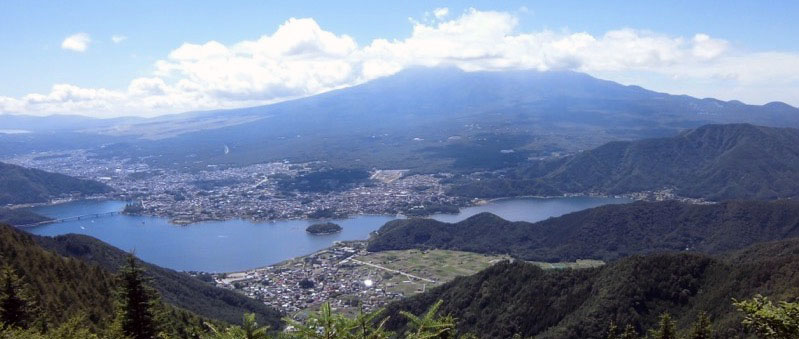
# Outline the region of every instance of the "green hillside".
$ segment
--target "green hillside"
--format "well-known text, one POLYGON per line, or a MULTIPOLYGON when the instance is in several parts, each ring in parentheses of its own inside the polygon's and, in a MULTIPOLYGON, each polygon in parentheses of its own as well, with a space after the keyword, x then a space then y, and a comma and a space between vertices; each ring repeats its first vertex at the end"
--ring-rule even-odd
POLYGON ((106 185, 95 181, 74 178, 66 175, 48 172, 36 169, 30 169, 10 164, 0 163, 0 205, 45 202, 58 197, 75 193, 85 195, 89 195, 109 192, 113 189, 106 185))
MULTIPOLYGON (((258 322, 265 325, 269 325, 273 328, 279 328, 282 315, 278 311, 259 302, 229 290, 218 288, 191 276, 185 273, 175 271, 144 262, 140 262, 141 266, 145 268, 145 274, 152 279, 153 285, 167 303, 189 310, 201 316, 231 323, 239 323, 243 314, 248 313, 255 313, 258 322)), ((97 265, 108 272, 116 272, 125 262, 127 253, 103 242, 95 238, 83 235, 70 234, 62 236, 50 237, 33 236, 33 241, 44 248, 66 257, 73 258, 92 265, 97 265)))
POLYGON ((97 324, 108 321, 113 313, 113 274, 95 265, 91 265, 76 259, 65 258, 38 246, 31 236, 8 226, 0 225, 0 265, 10 265, 30 287, 30 293, 36 296, 37 302, 47 322, 55 324, 62 323, 72 316, 82 313, 86 315, 92 323, 97 324))
POLYGON ((33 212, 28 209, 14 209, 4 208, 0 207, 0 224, 19 225, 23 225, 36 223, 51 220, 50 218, 42 216, 33 212))
POLYGON ((405 318, 397 313, 402 309, 417 314, 440 300, 444 301, 440 312, 456 317, 459 333, 471 332, 482 338, 508 338, 515 334, 540 338, 604 338, 611 320, 618 324, 632 324, 640 332, 656 326, 660 315, 666 311, 671 314, 680 332, 686 332, 701 312, 708 312, 716 332, 722 338, 745 337, 741 321, 743 317, 732 305, 731 298, 745 299, 761 293, 778 300, 790 300, 799 294, 799 239, 760 244, 738 252, 715 257, 694 253, 676 253, 629 257, 595 269, 542 270, 534 265, 518 261, 500 263, 472 276, 460 278, 422 294, 392 304, 387 308, 388 329, 397 330, 404 326, 405 318))
POLYGON ((612 260, 631 255, 659 251, 681 251, 688 250, 713 253, 743 248, 755 243, 799 236, 799 202, 791 200, 769 202, 761 201, 732 201, 708 205, 698 205, 673 201, 657 202, 638 202, 629 204, 601 206, 534 223, 508 221, 489 213, 482 213, 457 223, 446 223, 428 219, 409 219, 389 221, 369 241, 368 250, 373 251, 394 250, 416 248, 436 248, 488 253, 507 254, 527 260, 555 262, 582 259, 612 260))
POLYGON ((618 142, 612 142, 566 159, 559 159, 527 166, 502 178, 460 185, 452 191, 458 195, 488 197, 529 194, 542 195, 554 195, 566 193, 600 192, 610 194, 619 194, 673 188, 678 195, 717 201, 729 199, 767 199, 799 197, 799 129, 764 127, 745 124, 723 125, 708 125, 684 132, 674 137, 618 142))

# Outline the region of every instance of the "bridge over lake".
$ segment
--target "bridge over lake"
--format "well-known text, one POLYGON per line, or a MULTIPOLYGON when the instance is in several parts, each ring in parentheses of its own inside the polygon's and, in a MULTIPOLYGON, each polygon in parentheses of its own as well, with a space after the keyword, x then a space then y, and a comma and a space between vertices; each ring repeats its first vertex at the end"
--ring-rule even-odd
POLYGON ((83 220, 95 219, 113 216, 117 215, 122 213, 118 211, 113 211, 111 212, 95 213, 75 216, 52 219, 35 223, 20 225, 16 226, 22 228, 29 227, 33 227, 46 224, 55 223, 83 220))

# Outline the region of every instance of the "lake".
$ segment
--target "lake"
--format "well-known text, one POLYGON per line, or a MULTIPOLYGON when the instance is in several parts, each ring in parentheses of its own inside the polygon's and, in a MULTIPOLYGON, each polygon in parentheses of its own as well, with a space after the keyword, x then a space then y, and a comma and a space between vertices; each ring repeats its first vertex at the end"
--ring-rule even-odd
MULTIPOLYGON (((309 235, 304 229, 315 221, 308 220, 293 220, 270 222, 252 222, 238 219, 223 221, 204 222, 183 226, 170 224, 167 218, 143 216, 114 215, 107 217, 50 224, 25 229, 33 234, 51 236, 74 233, 90 235, 126 251, 134 250, 137 256, 144 260, 161 266, 184 271, 231 272, 269 265, 291 258, 308 254, 327 247, 340 240, 363 240, 394 216, 356 216, 346 219, 332 221, 343 226, 343 232, 329 235, 309 235)), ((509 220, 518 221, 535 221, 605 204, 630 202, 626 199, 585 197, 564 198, 523 198, 496 200, 483 205, 464 208, 457 214, 432 216, 437 220, 455 222, 482 212, 491 212, 509 220)), ((97 213, 120 211, 124 208, 125 201, 91 201, 87 200, 34 208, 36 212, 52 218, 62 218, 97 213)))

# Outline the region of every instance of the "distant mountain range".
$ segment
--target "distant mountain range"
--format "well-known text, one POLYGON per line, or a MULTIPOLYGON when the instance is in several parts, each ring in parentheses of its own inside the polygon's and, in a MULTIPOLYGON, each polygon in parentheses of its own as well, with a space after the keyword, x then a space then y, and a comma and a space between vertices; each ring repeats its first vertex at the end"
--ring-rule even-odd
POLYGON ((799 196, 799 129, 763 127, 746 124, 729 124, 725 125, 708 125, 684 132, 674 137, 612 142, 574 156, 526 166, 500 179, 469 183, 456 188, 453 193, 461 195, 487 197, 530 194, 541 195, 556 195, 566 193, 599 192, 609 194, 617 194, 673 188, 677 195, 711 200, 792 198, 799 196))
POLYGON ((753 201, 731 201, 708 205, 697 205, 673 201, 657 202, 641 202, 617 205, 607 205, 576 212, 534 223, 524 222, 511 222, 489 213, 482 213, 456 223, 445 223, 430 219, 405 219, 389 221, 369 240, 368 251, 435 248, 487 253, 508 254, 522 259, 552 262, 585 259, 612 260, 631 255, 661 251, 693 251, 716 253, 739 249, 757 243, 799 236, 799 201, 786 200, 773 202, 753 201))
POLYGON ((89 195, 109 192, 113 190, 109 186, 95 181, 80 179, 61 174, 53 173, 35 169, 30 169, 10 164, 0 163, 0 205, 47 202, 52 199, 75 193, 83 195, 89 195))
MULTIPOLYGON (((182 114, 151 119, 115 119, 103 124, 94 121, 77 131, 82 135, 102 135, 102 142, 113 146, 98 150, 101 154, 138 157, 151 156, 146 161, 166 166, 205 166, 209 164, 242 164, 287 159, 293 161, 325 160, 342 167, 410 168, 425 171, 446 168, 464 170, 490 169, 522 163, 530 156, 546 155, 556 151, 573 151, 592 148, 609 141, 674 135, 681 130, 711 123, 745 122, 768 126, 799 127, 799 109, 782 103, 772 103, 761 106, 653 92, 636 86, 626 86, 574 72, 505 71, 501 72, 466 72, 451 68, 415 68, 359 85, 305 98, 259 107, 182 114)), ((50 144, 58 144, 52 134, 40 132, 27 135, 7 135, 0 137, 0 145, 22 138, 41 149, 48 143, 35 141, 48 138, 50 144)), ((25 129, 25 119, 17 119, 12 127, 25 129)), ((72 135, 69 139, 84 145, 83 139, 72 135)), ((79 125, 71 117, 66 124, 79 125)))
POLYGON ((718 338, 749 338, 740 323, 744 316, 732 306, 732 297, 740 300, 763 294, 777 300, 794 300, 799 278, 799 240, 793 239, 756 245, 741 251, 714 256, 695 253, 676 253, 629 257, 595 269, 543 270, 534 265, 522 262, 499 263, 472 276, 459 278, 421 294, 390 304, 383 316, 389 316, 387 327, 393 330, 403 329, 405 320, 399 310, 418 314, 439 300, 444 301, 440 313, 454 316, 460 333, 472 333, 481 338, 511 338, 515 333, 525 338, 607 338, 607 331, 611 320, 623 328, 628 323, 643 335, 647 329, 656 327, 660 315, 665 312, 670 313, 680 334, 687 334, 700 312, 708 312, 718 338))

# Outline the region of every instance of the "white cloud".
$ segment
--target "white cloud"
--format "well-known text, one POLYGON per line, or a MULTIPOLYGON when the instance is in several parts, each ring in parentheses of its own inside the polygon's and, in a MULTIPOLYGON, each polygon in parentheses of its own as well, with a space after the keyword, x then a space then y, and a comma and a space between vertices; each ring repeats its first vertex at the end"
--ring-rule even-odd
POLYGON ((127 36, 121 35, 114 35, 111 37, 111 41, 116 44, 118 44, 126 40, 127 40, 127 36))
POLYGON ((361 47, 349 36, 326 31, 312 19, 289 19, 274 32, 256 39, 226 45, 220 42, 184 43, 156 62, 151 76, 132 80, 127 88, 119 90, 89 89, 71 85, 55 85, 49 94, 32 94, 19 98, 0 97, 0 112, 39 114, 67 113, 103 116, 130 115, 153 115, 200 109, 227 108, 263 104, 320 93, 328 90, 350 86, 394 73, 411 66, 455 66, 468 71, 525 69, 546 70, 566 69, 586 72, 604 78, 664 91, 761 103, 773 100, 795 100, 799 91, 799 56, 795 53, 750 53, 733 49, 727 41, 699 33, 691 37, 672 36, 654 32, 625 28, 594 35, 584 32, 518 31, 518 17, 510 13, 469 9, 456 18, 445 19, 446 11, 434 10, 437 21, 413 22, 412 33, 407 38, 398 40, 376 39, 361 47))
POLYGON ((445 7, 443 8, 437 8, 433 11, 433 15, 438 19, 440 20, 446 17, 449 13, 449 9, 445 7))
POLYGON ((70 50, 78 52, 84 52, 88 47, 91 41, 90 36, 86 33, 76 33, 64 39, 61 45, 62 49, 70 50))

